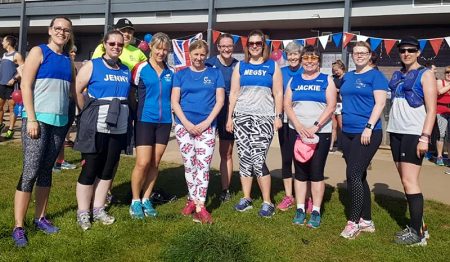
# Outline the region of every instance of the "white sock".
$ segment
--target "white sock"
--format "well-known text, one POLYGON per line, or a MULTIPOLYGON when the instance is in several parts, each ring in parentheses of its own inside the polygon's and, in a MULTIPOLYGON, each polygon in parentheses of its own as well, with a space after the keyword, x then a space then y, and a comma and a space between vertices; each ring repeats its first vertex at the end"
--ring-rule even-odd
POLYGON ((141 200, 139 199, 132 199, 132 204, 134 204, 136 202, 141 202, 141 200))
POLYGON ((149 201, 149 198, 142 198, 141 202, 144 203, 145 201, 149 201))
POLYGON ((363 218, 363 222, 367 224, 371 224, 372 222, 372 220, 364 220, 363 218))
POLYGON ((302 204, 297 204, 297 209, 303 209, 301 210, 305 211, 305 204, 304 203, 302 204))
POLYGON ((313 205, 313 207, 312 211, 317 211, 320 215, 320 206, 317 206, 313 205))
POLYGON ((265 203, 271 206, 273 206, 273 204, 269 202, 264 201, 263 203, 265 203))

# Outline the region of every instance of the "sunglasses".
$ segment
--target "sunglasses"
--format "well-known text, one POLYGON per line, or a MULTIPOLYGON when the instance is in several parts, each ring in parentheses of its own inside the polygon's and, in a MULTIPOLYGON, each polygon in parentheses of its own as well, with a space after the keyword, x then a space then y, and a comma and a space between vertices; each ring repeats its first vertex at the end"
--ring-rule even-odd
POLYGON ((450 74, 450 71, 445 71, 445 74, 450 74))
POLYGON ((317 61, 319 60, 319 56, 315 55, 304 55, 300 58, 302 58, 302 61, 317 61))
POLYGON ((116 47, 122 48, 124 47, 124 43, 114 42, 106 42, 107 45, 111 47, 118 46, 116 47))
POLYGON ((257 47, 261 47, 263 46, 263 42, 262 41, 259 41, 255 42, 248 42, 247 46, 251 47, 255 46, 257 47))
POLYGON ((403 54, 407 52, 410 53, 417 53, 418 51, 418 49, 416 48, 401 48, 400 50, 399 48, 399 53, 403 54))

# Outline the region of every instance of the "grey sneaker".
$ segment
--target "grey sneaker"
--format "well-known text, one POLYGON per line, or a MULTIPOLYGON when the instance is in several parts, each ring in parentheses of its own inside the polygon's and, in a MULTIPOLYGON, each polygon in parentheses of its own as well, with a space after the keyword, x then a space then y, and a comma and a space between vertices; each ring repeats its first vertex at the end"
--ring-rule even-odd
POLYGON ((223 203, 228 201, 231 200, 232 196, 230 192, 228 191, 230 190, 223 190, 220 196, 220 201, 223 203))
POLYGON ((77 222, 79 226, 80 226, 83 231, 85 231, 91 228, 92 225, 90 221, 90 213, 88 212, 83 212, 79 214, 77 214, 77 222))
POLYGON ((397 233, 394 239, 395 243, 409 246, 426 246, 427 242, 425 237, 420 237, 414 229, 407 226, 405 229, 397 233))
POLYGON ((109 225, 114 223, 115 222, 115 218, 107 213, 107 211, 103 208, 98 208, 100 209, 93 213, 93 221, 96 222, 100 222, 105 225, 109 225))

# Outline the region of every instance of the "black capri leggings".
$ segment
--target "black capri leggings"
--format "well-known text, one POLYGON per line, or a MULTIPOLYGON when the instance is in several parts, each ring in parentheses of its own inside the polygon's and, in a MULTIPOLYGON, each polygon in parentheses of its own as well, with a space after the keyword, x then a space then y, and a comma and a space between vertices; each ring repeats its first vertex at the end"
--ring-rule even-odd
POLYGON ((295 133, 290 132, 289 124, 287 123, 283 123, 283 127, 278 130, 279 143, 281 152, 282 166, 282 178, 284 179, 288 178, 292 178, 292 171, 293 151, 294 145, 297 133, 293 130, 295 133), (293 139, 294 143, 292 141, 293 139))
POLYGON ((374 130, 370 140, 370 144, 366 146, 361 144, 361 134, 342 133, 342 143, 344 152, 344 156, 347 166, 346 170, 347 186, 350 197, 350 209, 349 220, 353 222, 358 222, 361 217, 366 220, 371 220, 371 195, 369 186, 367 180, 367 168, 380 145, 382 140, 382 130, 374 130))
POLYGON ((95 139, 97 153, 83 153, 82 157, 85 161, 82 170, 78 179, 78 182, 83 185, 93 185, 96 179, 97 178, 103 180, 109 180, 113 179, 115 168, 120 158, 121 151, 126 144, 127 134, 109 134, 96 132, 95 139))

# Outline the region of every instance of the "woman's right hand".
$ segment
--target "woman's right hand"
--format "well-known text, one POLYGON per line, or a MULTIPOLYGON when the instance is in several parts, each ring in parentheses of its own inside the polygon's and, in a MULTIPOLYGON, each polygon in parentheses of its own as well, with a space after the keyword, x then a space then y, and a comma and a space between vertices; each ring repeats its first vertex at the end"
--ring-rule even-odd
POLYGON ((184 125, 185 129, 192 135, 196 136, 201 134, 196 126, 190 122, 184 125))
POLYGON ((226 130, 231 133, 232 133, 234 128, 233 124, 233 120, 229 117, 227 120, 226 125, 226 130))
POLYGON ((30 138, 35 139, 39 138, 40 132, 39 123, 35 120, 31 121, 27 120, 27 134, 28 134, 30 138))

